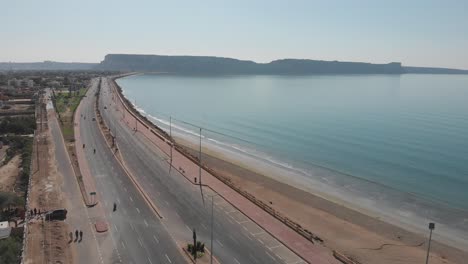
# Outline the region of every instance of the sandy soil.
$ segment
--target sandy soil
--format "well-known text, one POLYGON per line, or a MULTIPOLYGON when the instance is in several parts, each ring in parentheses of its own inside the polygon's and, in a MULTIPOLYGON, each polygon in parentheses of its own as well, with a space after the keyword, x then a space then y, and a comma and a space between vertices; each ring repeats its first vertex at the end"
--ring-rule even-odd
POLYGON ((0 191, 13 192, 14 192, 14 188, 18 177, 19 175, 19 168, 21 161, 20 155, 16 155, 6 164, 0 167, 0 191))
MULTIPOLYGON (((323 239, 327 247, 338 250, 362 263, 424 263, 426 255, 426 238, 395 226, 337 204, 247 169, 212 151, 204 150, 209 154, 203 154, 202 161, 222 176, 228 176, 234 183, 284 214, 323 239)), ((431 263, 461 263, 468 258, 468 253, 459 250, 439 243, 431 243, 431 263)), ((198 155, 197 150, 190 150, 194 155, 198 155)))

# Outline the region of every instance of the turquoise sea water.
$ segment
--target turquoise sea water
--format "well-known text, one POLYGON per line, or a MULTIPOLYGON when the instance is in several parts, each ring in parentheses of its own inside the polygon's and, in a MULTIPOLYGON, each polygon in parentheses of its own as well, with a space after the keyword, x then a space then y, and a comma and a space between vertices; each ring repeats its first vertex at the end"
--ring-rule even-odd
POLYGON ((163 74, 124 77, 118 81, 125 95, 157 123, 165 128, 170 115, 179 133, 198 133, 197 129, 177 120, 183 120, 226 135, 205 131, 205 139, 249 154, 298 172, 304 177, 314 178, 386 204, 401 210, 401 214, 415 214, 427 219, 440 221, 448 226, 468 232, 468 75, 393 75, 259 76, 183 76, 163 74))

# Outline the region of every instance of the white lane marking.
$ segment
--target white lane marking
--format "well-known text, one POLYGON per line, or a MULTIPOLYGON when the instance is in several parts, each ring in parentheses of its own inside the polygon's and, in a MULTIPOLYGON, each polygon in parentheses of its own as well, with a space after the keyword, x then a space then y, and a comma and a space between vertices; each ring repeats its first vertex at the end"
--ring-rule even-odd
POLYGON ((258 263, 258 261, 254 256, 250 254, 250 258, 254 260, 256 262, 254 263, 258 263))
POLYGON ((216 241, 222 246, 220 247, 224 247, 222 243, 218 240, 216 238, 216 241))
POLYGON ((234 261, 239 264, 241 263, 235 258, 234 257, 234 261))
POLYGON ((166 253, 165 255, 166 257, 170 264, 171 263, 172 263, 170 259, 166 253))
POLYGON ((138 240, 139 244, 143 247, 143 244, 141 240, 139 239, 141 238, 136 239, 138 240))
POLYGON ((191 229, 190 228, 190 227, 186 225, 185 225, 188 230, 191 231, 193 230, 191 229))
POLYGON ((237 222, 238 224, 242 224, 247 223, 250 221, 248 220, 244 220, 246 221, 237 222))
POLYGON ((275 260, 275 258, 266 251, 265 251, 268 256, 273 260, 275 260))
POLYGON ((201 225, 204 229, 208 229, 207 228, 202 222, 201 225))
POLYGON ((117 233, 118 231, 116 225, 113 225, 114 228, 117 233))
POLYGON ((148 257, 149 262, 152 264, 152 262, 150 258, 148 257))
POLYGON ((144 222, 147 227, 148 227, 148 224, 145 218, 144 221, 144 222))
POLYGON ((125 186, 124 188, 125 192, 127 192, 127 188, 125 186))
POLYGON ((139 208, 136 208, 137 211, 140 215, 140 211, 139 208))
POLYGON ((124 241, 121 241, 122 246, 125 250, 125 247, 126 249, 124 241))
POLYGON ((131 196, 129 196, 129 198, 133 203, 133 200, 131 196))
POLYGON ((164 202, 169 206, 170 205, 169 202, 165 201, 164 202))
POLYGON ((229 238, 232 240, 234 241, 232 242, 236 242, 234 243, 239 244, 235 238, 230 235, 229 234, 229 238))
POLYGON ((158 243, 159 243, 159 241, 155 235, 153 235, 154 240, 158 243))
POLYGON ((279 244, 278 245, 270 247, 269 248, 270 250, 278 248, 282 246, 283 245, 279 244))
POLYGON ((136 231, 134 226, 133 223, 130 223, 131 228, 135 231, 136 231))

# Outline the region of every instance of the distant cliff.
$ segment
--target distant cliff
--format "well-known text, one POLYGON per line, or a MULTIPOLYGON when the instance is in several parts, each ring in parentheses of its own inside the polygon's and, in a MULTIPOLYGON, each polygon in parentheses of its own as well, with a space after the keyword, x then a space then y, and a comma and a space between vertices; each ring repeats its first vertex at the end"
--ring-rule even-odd
POLYGON ((406 73, 427 74, 468 74, 468 70, 451 69, 443 68, 413 67, 402 66, 400 62, 394 62, 386 64, 376 64, 357 62, 321 61, 322 60, 288 59, 277 60, 267 63, 258 63, 251 61, 220 57, 206 56, 176 56, 152 55, 109 54, 105 58, 101 63, 69 63, 48 61, 28 63, 18 63, 0 62, 0 71, 17 70, 92 70, 115 71, 164 72, 182 74, 259 74, 292 75, 335 74, 402 74, 406 73))
POLYGON ((144 55, 108 54, 97 68, 103 70, 134 71, 141 71, 164 72, 186 74, 269 74, 292 75, 327 74, 398 74, 405 73, 400 63, 377 64, 354 62, 322 61, 314 60, 286 59, 273 61, 269 63, 255 63, 257 62, 218 57, 196 56, 176 56, 144 55))

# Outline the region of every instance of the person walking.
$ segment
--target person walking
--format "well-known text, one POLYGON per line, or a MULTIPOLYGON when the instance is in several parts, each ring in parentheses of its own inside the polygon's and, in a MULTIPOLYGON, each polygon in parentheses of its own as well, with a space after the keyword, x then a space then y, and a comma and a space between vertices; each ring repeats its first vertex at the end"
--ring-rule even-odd
POLYGON ((80 242, 83 238, 83 232, 81 229, 79 233, 80 233, 80 242))
POLYGON ((79 240, 78 239, 79 233, 78 235, 78 230, 75 230, 75 241, 79 240))

